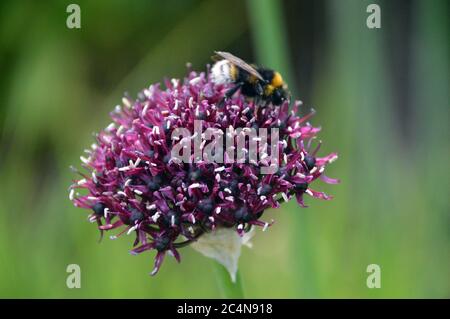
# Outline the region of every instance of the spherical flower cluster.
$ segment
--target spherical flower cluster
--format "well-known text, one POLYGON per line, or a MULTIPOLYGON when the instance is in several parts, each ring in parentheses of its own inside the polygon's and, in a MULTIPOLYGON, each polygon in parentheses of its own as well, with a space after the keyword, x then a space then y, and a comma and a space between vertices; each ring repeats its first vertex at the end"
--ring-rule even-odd
POLYGON ((91 210, 89 220, 97 224, 101 233, 118 229, 113 239, 125 234, 135 234, 133 254, 138 254, 148 250, 156 250, 154 274, 158 271, 167 252, 180 261, 179 248, 197 240, 200 236, 219 227, 234 228, 241 236, 253 226, 262 226, 264 231, 272 224, 261 219, 266 208, 279 208, 281 201, 287 201, 295 196, 300 205, 304 206, 303 195, 307 195, 322 199, 331 199, 326 194, 314 190, 310 187, 314 180, 320 178, 329 184, 338 182, 323 175, 325 166, 338 157, 333 153, 324 157, 317 157, 318 146, 312 149, 311 145, 319 129, 310 125, 308 121, 312 113, 302 117, 296 116, 300 102, 295 102, 290 110, 289 100, 280 106, 249 100, 238 91, 230 98, 224 100, 224 95, 231 85, 214 85, 210 73, 189 71, 188 76, 182 80, 166 80, 164 89, 158 83, 140 92, 135 100, 126 96, 111 114, 113 122, 96 135, 96 141, 87 152, 89 156, 81 157, 83 171, 74 170, 82 177, 70 186, 69 195, 75 206, 91 210), (252 162, 215 163, 201 160, 188 163, 172 160, 171 151, 177 139, 172 137, 173 129, 182 128, 189 130, 194 136, 194 124, 195 120, 201 120, 203 129, 210 127, 226 130, 230 127, 237 128, 277 128, 279 135, 278 169, 272 174, 261 174, 261 167, 268 163, 261 158, 252 162))

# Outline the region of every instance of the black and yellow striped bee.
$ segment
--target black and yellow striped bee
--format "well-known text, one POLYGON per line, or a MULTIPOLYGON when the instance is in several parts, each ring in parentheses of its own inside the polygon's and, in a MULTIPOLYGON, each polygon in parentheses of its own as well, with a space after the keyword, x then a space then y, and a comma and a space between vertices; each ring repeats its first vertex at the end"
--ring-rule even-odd
POLYGON ((240 89, 242 94, 248 97, 262 100, 275 105, 281 105, 289 96, 286 85, 283 80, 279 72, 266 68, 250 65, 241 59, 228 52, 215 51, 216 57, 214 57, 217 61, 213 66, 211 70, 211 77, 213 82, 217 84, 225 84, 232 83, 236 84, 225 93, 225 99, 229 98, 240 89))

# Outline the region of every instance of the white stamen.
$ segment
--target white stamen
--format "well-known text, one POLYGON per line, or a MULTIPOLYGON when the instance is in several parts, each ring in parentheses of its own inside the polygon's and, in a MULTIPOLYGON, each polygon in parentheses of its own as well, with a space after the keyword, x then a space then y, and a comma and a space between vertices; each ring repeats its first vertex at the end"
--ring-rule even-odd
POLYGON ((155 214, 151 216, 151 217, 154 223, 155 221, 155 224, 161 215, 159 212, 156 212, 155 214))
POLYGON ((182 200, 175 203, 175 206, 179 206, 178 207, 182 205, 183 205, 183 204, 185 201, 185 199, 182 200))
POLYGON ((125 187, 128 187, 132 181, 131 179, 127 179, 125 183, 124 184, 125 187))
POLYGON ((194 85, 198 83, 201 79, 201 77, 199 76, 197 77, 196 77, 190 80, 189 83, 192 85, 194 85))
POLYGON ((80 160, 85 164, 88 165, 89 164, 89 160, 82 156, 80 156, 80 160))
POLYGON ((286 193, 282 192, 281 194, 285 202, 288 202, 289 200, 289 199, 286 193))
POLYGON ((138 157, 135 163, 134 162, 134 167, 137 167, 141 162, 141 158, 138 157))
POLYGON ((171 217, 171 226, 173 227, 175 224, 175 217, 173 214, 171 217))
POLYGON ((217 168, 216 167, 215 172, 220 172, 226 169, 224 168, 226 167, 222 166, 217 168))
POLYGON ((127 235, 128 235, 138 228, 138 225, 134 225, 136 226, 130 227, 131 228, 127 231, 127 235))
POLYGON ((111 123, 106 127, 106 131, 112 131, 115 127, 115 123, 111 123))
POLYGON ((131 103, 129 99, 125 97, 122 98, 122 102, 126 107, 130 108, 131 107, 131 103))
POLYGON ((125 128, 121 125, 120 125, 116 133, 117 136, 120 136, 125 128))
POLYGON ((92 174, 92 178, 95 184, 96 183, 98 182, 97 177, 95 173, 96 172, 92 172, 91 176, 92 174))
POLYGON ((221 211, 221 207, 216 207, 215 211, 217 213, 215 214, 220 214, 221 211))
POLYGON ((266 222, 262 230, 264 233, 266 231, 269 225, 270 224, 266 222))
POLYGON ((109 208, 106 207, 104 210, 104 218, 107 218, 107 216, 109 212, 109 208))
POLYGON ((307 189, 305 192, 311 196, 313 196, 313 194, 311 190, 307 189))
POLYGON ((142 117, 145 117, 147 111, 149 106, 148 102, 146 105, 145 103, 145 105, 142 112, 142 117))
POLYGON ((75 190, 73 189, 71 189, 69 193, 69 198, 72 202, 74 198, 75 190))
POLYGON ((337 155, 329 159, 328 163, 332 163, 338 159, 338 156, 337 155))
POLYGON ((317 167, 315 165, 315 168, 314 166, 312 170, 311 168, 310 174, 312 174, 316 172, 317 171, 317 167))

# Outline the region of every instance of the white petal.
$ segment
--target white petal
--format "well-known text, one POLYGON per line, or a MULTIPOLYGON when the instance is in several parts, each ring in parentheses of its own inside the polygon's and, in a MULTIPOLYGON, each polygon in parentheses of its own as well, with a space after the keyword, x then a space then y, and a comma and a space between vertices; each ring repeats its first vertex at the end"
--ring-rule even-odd
POLYGON ((242 237, 238 235, 235 229, 231 228, 219 228, 209 233, 202 235, 197 241, 192 243, 190 246, 201 253, 205 256, 214 259, 224 266, 229 272, 232 282, 236 282, 236 275, 238 267, 238 262, 242 245, 245 245, 251 247, 250 239, 254 234, 254 226, 252 229, 242 237))

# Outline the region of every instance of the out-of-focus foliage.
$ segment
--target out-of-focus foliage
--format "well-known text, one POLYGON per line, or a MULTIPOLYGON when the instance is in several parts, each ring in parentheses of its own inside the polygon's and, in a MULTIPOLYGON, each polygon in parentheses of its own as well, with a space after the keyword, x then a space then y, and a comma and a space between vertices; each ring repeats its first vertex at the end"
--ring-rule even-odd
POLYGON ((169 258, 157 277, 150 277, 153 255, 131 256, 128 251, 133 239, 126 236, 116 241, 105 240, 99 245, 97 229, 86 221, 86 212, 73 207, 67 197, 67 188, 71 181, 69 165, 78 164, 84 148, 93 141, 92 133, 108 124, 108 115, 125 90, 133 95, 140 89, 167 76, 180 78, 185 72, 185 62, 192 62, 194 69, 204 69, 214 50, 228 50, 246 59, 269 64, 286 72, 292 91, 305 102, 305 110, 313 106, 318 111, 313 123, 322 125, 323 152, 338 151, 341 157, 326 173, 343 180, 339 186, 319 186, 336 197, 330 202, 309 201, 312 207, 302 210, 292 202, 268 214, 277 221, 267 233, 258 232, 251 250, 244 248, 240 269, 246 297, 450 297, 450 224, 448 192, 449 46, 448 1, 379 1, 382 11, 382 29, 372 31, 366 27, 368 1, 351 0, 305 1, 170 1, 80 1, 82 29, 73 31, 66 27, 66 7, 70 2, 3 1, 0 5, 0 225, 0 297, 136 297, 149 298, 172 297, 220 297, 211 262, 189 248, 185 249, 181 266, 169 258), (366 266, 373 263, 380 264, 382 272, 382 289, 366 288, 366 266), (67 289, 66 284, 66 266, 73 263, 80 264, 82 273, 81 289, 67 289))

